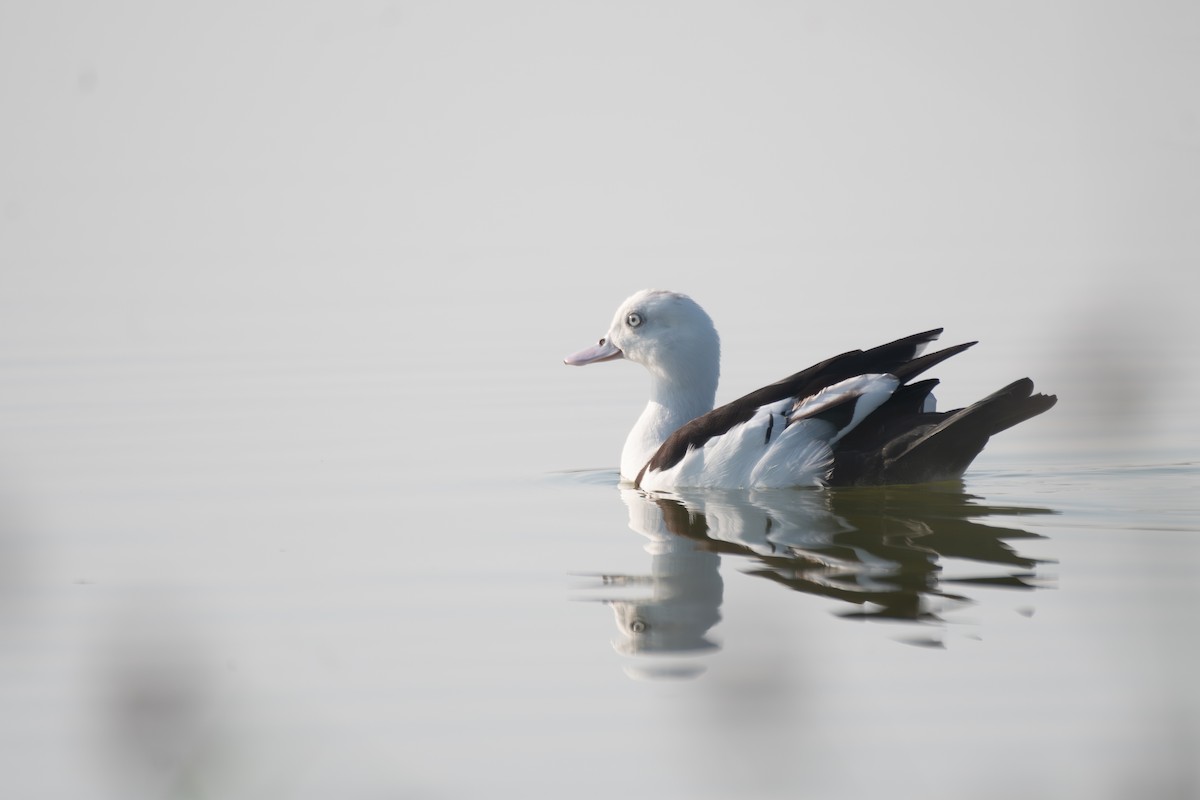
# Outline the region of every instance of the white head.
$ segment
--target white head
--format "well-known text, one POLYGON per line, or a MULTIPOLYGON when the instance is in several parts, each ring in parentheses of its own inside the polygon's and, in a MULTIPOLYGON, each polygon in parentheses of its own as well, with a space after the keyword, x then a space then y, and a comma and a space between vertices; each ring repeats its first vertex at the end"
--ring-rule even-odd
POLYGON ((686 295, 668 291, 647 289, 636 293, 621 304, 606 335, 597 345, 567 357, 564 362, 570 365, 581 365, 622 358, 641 364, 660 382, 671 385, 675 390, 715 393, 718 374, 720 353, 719 338, 711 319, 701 307, 686 295))
POLYGON ((626 440, 621 459, 621 475, 627 479, 634 479, 648 459, 670 434, 689 421, 711 410, 714 404, 719 373, 720 350, 718 335, 707 313, 688 296, 668 291, 642 290, 621 304, 607 333, 597 345, 567 357, 565 364, 582 365, 623 358, 642 364, 652 375, 650 399, 626 440))

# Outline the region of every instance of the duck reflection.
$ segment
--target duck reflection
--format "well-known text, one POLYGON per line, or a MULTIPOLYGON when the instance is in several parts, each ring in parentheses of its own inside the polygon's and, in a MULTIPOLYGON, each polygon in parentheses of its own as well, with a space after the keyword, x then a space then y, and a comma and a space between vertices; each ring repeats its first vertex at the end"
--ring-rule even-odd
POLYGON ((651 556, 649 575, 603 575, 603 600, 613 608, 621 636, 613 645, 622 654, 688 654, 717 648, 709 633, 719 620, 724 587, 719 569, 722 555, 739 557, 747 573, 799 591, 845 602, 839 616, 937 623, 948 608, 971 602, 966 593, 973 584, 1027 590, 1043 585, 1035 572, 1040 560, 1019 553, 1013 542, 1044 537, 1021 528, 993 524, 993 520, 1054 513, 1046 508, 993 505, 965 492, 959 482, 929 486, 860 488, 836 490, 702 491, 653 494, 622 488, 621 495, 629 511, 630 527, 650 540, 646 547, 651 556), (955 575, 946 575, 948 561, 957 567, 955 575))

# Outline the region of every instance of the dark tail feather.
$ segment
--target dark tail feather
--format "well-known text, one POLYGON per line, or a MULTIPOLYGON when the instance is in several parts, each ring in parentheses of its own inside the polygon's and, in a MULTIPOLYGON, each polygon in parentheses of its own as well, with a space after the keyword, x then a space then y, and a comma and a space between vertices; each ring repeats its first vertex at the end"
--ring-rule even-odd
POLYGON ((891 371, 893 375, 899 379, 902 384, 907 382, 913 378, 945 360, 975 345, 978 342, 967 342, 914 358, 891 371))
POLYGON ((1032 394, 1033 384, 1029 378, 1024 378, 964 410, 966 412, 994 398, 1000 398, 994 417, 995 423, 988 435, 993 435, 1047 411, 1057 403, 1056 395, 1032 394))
POLYGON ((889 361, 906 362, 912 359, 931 342, 937 340, 943 331, 943 328, 938 328, 911 335, 864 351, 863 355, 873 361, 889 361))
POLYGON ((914 438, 902 438, 887 446, 884 452, 886 480, 890 483, 913 483, 957 478, 962 474, 986 444, 990 436, 1047 411, 1058 401, 1054 395, 1034 394, 1031 379, 1023 378, 965 408, 950 413, 938 423, 914 438))

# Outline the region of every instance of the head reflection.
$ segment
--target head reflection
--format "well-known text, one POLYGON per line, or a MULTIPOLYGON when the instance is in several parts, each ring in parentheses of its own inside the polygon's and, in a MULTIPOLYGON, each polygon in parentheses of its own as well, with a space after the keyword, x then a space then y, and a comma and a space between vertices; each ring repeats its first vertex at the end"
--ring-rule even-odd
MULTIPOLYGON (((650 539, 645 548, 651 557, 649 574, 638 576, 604 575, 606 595, 603 599, 613 610, 620 635, 613 643, 615 650, 626 655, 675 654, 694 654, 716 649, 717 645, 706 635, 719 619, 724 585, 719 571, 720 556, 703 545, 702 538, 680 535, 673 530, 659 506, 634 490, 622 493, 629 508, 631 528, 650 539)), ((690 674, 690 670, 679 666, 661 665, 670 674, 690 674)))
MULTIPOLYGON (((842 601, 839 616, 939 623, 948 610, 971 602, 971 587, 987 586, 1029 590, 1041 585, 1036 573, 1039 560, 1019 554, 1013 542, 1043 537, 1020 528, 995 524, 996 519, 1052 513, 1049 509, 992 505, 966 493, 958 482, 931 486, 862 488, 838 490, 697 491, 657 494, 621 489, 632 529, 650 540, 645 547, 651 556, 649 575, 604 575, 604 601, 613 608, 620 634, 613 646, 624 655, 689 655, 717 649, 711 634, 719 619, 724 585, 719 571, 721 555, 737 557, 741 571, 805 593, 842 601)), ((657 668, 637 667, 638 676, 697 674, 703 667, 661 663, 657 668)))

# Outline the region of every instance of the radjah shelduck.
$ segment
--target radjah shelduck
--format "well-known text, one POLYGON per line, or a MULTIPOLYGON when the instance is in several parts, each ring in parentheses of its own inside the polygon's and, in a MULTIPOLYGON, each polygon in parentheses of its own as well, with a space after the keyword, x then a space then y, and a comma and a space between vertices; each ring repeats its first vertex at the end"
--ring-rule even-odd
POLYGON ((584 365, 621 359, 641 364, 651 375, 650 399, 624 443, 620 468, 622 478, 647 491, 677 488, 766 488, 924 483, 959 478, 994 434, 1044 412, 1055 404, 1056 396, 1034 393, 1031 379, 1023 378, 965 408, 937 412, 932 394, 936 379, 913 380, 931 368, 974 345, 973 341, 922 355, 943 329, 925 331, 866 350, 850 350, 714 409, 720 362, 720 340, 710 316, 686 294, 643 289, 620 305, 605 336, 595 345, 565 358, 566 365, 584 365))

